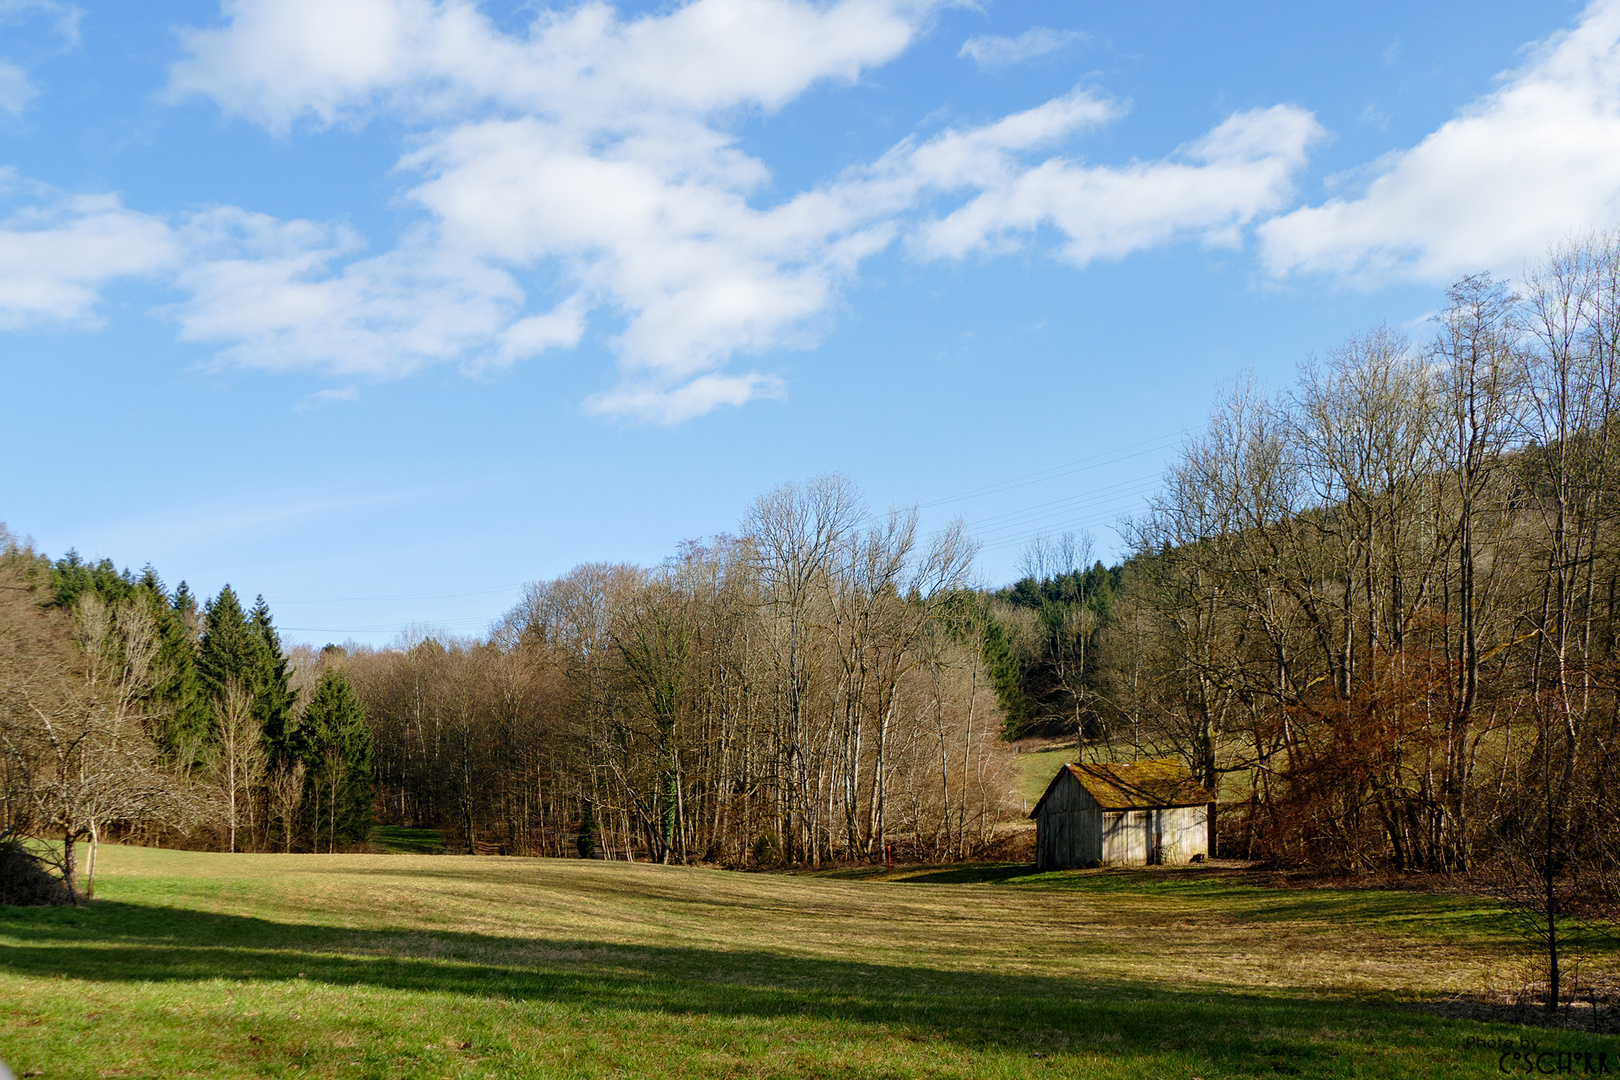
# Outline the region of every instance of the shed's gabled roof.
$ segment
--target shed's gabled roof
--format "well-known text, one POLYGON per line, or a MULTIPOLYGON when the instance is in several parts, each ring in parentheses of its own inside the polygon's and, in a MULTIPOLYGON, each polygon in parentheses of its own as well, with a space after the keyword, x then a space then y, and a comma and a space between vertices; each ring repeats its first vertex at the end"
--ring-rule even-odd
POLYGON ((1067 771, 1104 810, 1114 810, 1150 807, 1201 805, 1216 802, 1214 795, 1179 764, 1163 761, 1141 761, 1106 765, 1065 763, 1028 816, 1034 818, 1040 807, 1067 771))

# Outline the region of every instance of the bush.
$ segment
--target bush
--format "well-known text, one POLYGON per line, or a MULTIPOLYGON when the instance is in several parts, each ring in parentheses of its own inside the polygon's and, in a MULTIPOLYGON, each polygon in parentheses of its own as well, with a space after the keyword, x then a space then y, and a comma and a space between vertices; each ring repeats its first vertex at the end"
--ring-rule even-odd
POLYGON ((0 840, 0 905, 23 906, 59 906, 73 904, 73 897, 63 883, 43 866, 39 859, 18 842, 10 840, 0 840))
POLYGON ((750 848, 755 865, 762 867, 776 867, 784 862, 784 854, 780 839, 773 832, 760 832, 750 848))

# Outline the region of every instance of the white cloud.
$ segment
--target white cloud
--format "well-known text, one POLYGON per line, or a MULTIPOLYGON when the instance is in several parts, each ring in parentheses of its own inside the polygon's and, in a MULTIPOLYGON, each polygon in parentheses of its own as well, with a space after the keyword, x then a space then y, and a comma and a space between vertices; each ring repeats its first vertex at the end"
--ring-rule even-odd
MULTIPOLYGON (((79 43, 79 23, 83 14, 76 5, 55 0, 0 0, 0 25, 23 23, 42 20, 50 24, 50 32, 60 39, 63 47, 71 48, 79 43)), ((30 101, 38 95, 38 89, 23 69, 11 61, 0 57, 0 111, 16 116, 22 113, 30 101)))
MULTIPOLYGON (((816 326, 864 259, 903 236, 926 258, 956 258, 1022 241, 1043 224, 1065 233, 1064 257, 1081 263, 1186 236, 1219 243, 1281 203, 1317 127, 1306 112, 1282 107, 1239 114, 1168 159, 1108 168, 1063 155, 1064 143, 1123 114, 1121 104, 1082 89, 1013 115, 901 143, 879 159, 814 187, 771 200, 767 164, 740 151, 729 129, 736 117, 778 108, 818 82, 847 82, 897 55, 920 31, 937 0, 704 0, 632 20, 599 2, 539 15, 525 31, 503 34, 468 0, 226 0, 224 26, 185 34, 192 55, 171 73, 173 94, 201 94, 274 132, 366 122, 384 114, 412 129, 412 150, 400 159, 404 204, 420 209, 418 223, 395 249, 373 254, 345 230, 218 209, 183 227, 188 263, 176 280, 191 296, 173 310, 186 339, 220 343, 224 360, 270 369, 317 368, 355 377, 394 378, 431 364, 498 365, 579 343, 593 315, 614 321, 620 385, 589 400, 588 410, 666 423, 784 391, 771 375, 726 370, 736 356, 813 343, 816 326), (538 278, 559 283, 554 296, 524 284, 538 278)), ((1070 39, 1034 30, 1011 43, 963 49, 977 59, 1046 50, 1070 39)))
POLYGON ((0 218, 0 327, 13 328, 30 325, 95 322, 94 311, 101 286, 120 277, 152 273, 170 264, 176 252, 169 226, 154 218, 125 208, 115 196, 103 194, 69 196, 41 186, 22 184, 11 170, 0 170, 0 196, 22 197, 23 206, 0 218))
POLYGON ((37 91, 23 70, 11 62, 0 59, 0 110, 16 116, 21 114, 30 100, 37 95, 37 91))
POLYGON ((848 208, 812 193, 764 211, 753 208, 746 197, 761 173, 758 163, 734 153, 696 124, 670 135, 628 137, 612 148, 597 148, 559 125, 528 119, 464 125, 442 136, 410 160, 429 177, 411 193, 458 245, 519 266, 561 259, 587 291, 624 314, 625 326, 617 341, 627 368, 658 370, 667 381, 690 377, 720 363, 735 350, 764 350, 782 342, 796 324, 826 307, 838 275, 877 245, 850 231, 858 222, 848 208))
POLYGON ((586 403, 587 412, 616 415, 665 424, 675 424, 703 415, 722 405, 736 406, 758 398, 781 398, 784 390, 780 381, 768 376, 752 373, 740 376, 709 374, 698 377, 673 390, 649 383, 629 383, 613 391, 595 396, 586 403))
POLYGON ((1058 51, 1070 45, 1084 40, 1085 36, 1075 31, 1057 30, 1041 27, 1034 27, 1015 38, 985 35, 970 37, 961 48, 957 56, 972 59, 981 69, 992 70, 1010 66, 1058 51))
POLYGON ((1524 260, 1540 255, 1552 241, 1620 218, 1620 0, 1596 0, 1574 28, 1544 41, 1498 90, 1474 103, 1411 149, 1387 157, 1359 197, 1335 198, 1273 219, 1259 227, 1267 266, 1277 274, 1304 271, 1440 280, 1487 268, 1513 274, 1524 260))
POLYGON ((350 387, 322 389, 309 395, 295 407, 294 411, 302 414, 316 408, 341 402, 358 401, 359 393, 358 387, 350 387))
POLYGON ((510 274, 483 261, 443 250, 426 230, 408 238, 394 251, 333 266, 359 245, 348 231, 299 222, 286 223, 227 207, 198 217, 183 232, 191 262, 176 278, 191 296, 175 311, 185 340, 229 342, 223 358, 245 365, 273 370, 312 369, 377 378, 399 377, 436 363, 460 360, 489 346, 513 319, 524 298, 510 274))
POLYGON ((1104 125, 1124 114, 1122 105, 1081 89, 1033 108, 966 131, 949 130, 913 149, 908 143, 886 157, 884 165, 912 175, 918 183, 948 191, 966 187, 990 187, 1007 183, 1024 168, 1016 155, 1043 148, 1083 130, 1104 125))
POLYGON ((397 374, 462 353, 481 363, 507 363, 540 350, 578 344, 590 306, 605 307, 624 320, 616 343, 632 395, 611 396, 635 415, 683 416, 699 404, 777 390, 763 375, 696 383, 739 351, 761 351, 803 339, 802 321, 825 310, 840 278, 893 231, 866 227, 846 204, 812 193, 762 211, 749 201, 770 179, 764 164, 739 152, 714 118, 736 109, 775 109, 820 80, 849 81, 901 51, 914 37, 934 0, 700 0, 666 13, 626 21, 601 2, 539 16, 526 35, 501 34, 466 0, 229 0, 224 28, 186 34, 192 56, 171 74, 174 94, 200 93, 278 133, 300 124, 362 123, 383 110, 427 127, 417 149, 401 162, 421 179, 408 196, 430 215, 409 249, 346 263, 339 245, 319 244, 278 258, 228 258, 187 271, 182 283, 198 292, 180 314, 187 337, 230 342, 228 358, 261 366, 317 364, 352 373, 397 374), (572 278, 571 297, 552 312, 533 312, 514 275, 543 265, 572 278), (674 395, 668 407, 645 404, 653 392, 674 395))
POLYGON ((36 18, 44 19, 52 24, 52 30, 67 46, 77 45, 79 41, 79 25, 82 18, 82 11, 76 4, 63 2, 59 0, 0 0, 0 23, 14 23, 36 18))
POLYGON ((549 312, 520 319, 509 326, 501 336, 500 348, 495 358, 497 364, 504 365, 556 348, 572 348, 578 344, 583 334, 585 323, 585 306, 581 297, 575 295, 549 312))
POLYGON ((225 0, 227 27, 183 33, 193 57, 174 68, 170 88, 177 94, 200 93, 279 132, 306 115, 320 125, 360 118, 383 106, 432 115, 480 101, 605 127, 639 123, 647 111, 699 113, 745 105, 777 108, 820 79, 854 80, 865 68, 891 59, 907 46, 936 0, 844 0, 822 5, 798 0, 697 0, 669 12, 625 22, 604 2, 587 2, 566 13, 545 12, 523 38, 502 34, 467 0, 225 0))
POLYGON ((1306 150, 1321 130, 1309 113, 1293 107, 1277 106, 1236 114, 1172 158, 1117 167, 1093 166, 1055 157, 1027 169, 981 166, 974 173, 983 191, 961 207, 922 228, 919 244, 928 255, 959 258, 979 249, 993 248, 1049 224, 1066 236, 1061 255, 1076 264, 1123 255, 1189 234, 1216 243, 1235 241, 1238 228, 1281 206, 1292 192, 1292 178, 1306 160, 1306 150))

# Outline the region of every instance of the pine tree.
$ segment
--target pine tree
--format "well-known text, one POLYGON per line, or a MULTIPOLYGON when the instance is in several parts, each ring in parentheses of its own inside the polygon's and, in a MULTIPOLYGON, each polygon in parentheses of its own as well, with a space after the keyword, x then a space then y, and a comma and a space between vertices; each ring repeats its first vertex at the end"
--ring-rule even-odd
POLYGON ((244 612, 233 590, 227 585, 205 608, 202 636, 198 646, 196 665, 200 682, 209 704, 222 702, 227 684, 234 679, 248 689, 253 699, 253 710, 264 731, 272 766, 279 765, 292 752, 290 720, 294 696, 290 686, 289 666, 262 595, 258 598, 251 614, 244 612))
POLYGON ((198 647, 196 665, 200 682, 205 693, 212 700, 222 700, 227 685, 234 678, 247 687, 257 689, 261 642, 249 623, 233 590, 227 584, 216 597, 205 605, 202 632, 198 647))
POLYGON ((1026 718, 1025 701, 1022 690, 1018 662, 1012 651, 1004 628, 993 612, 986 611, 983 618, 982 656, 1003 716, 1003 737, 1009 739, 1018 737, 1026 718))
POLYGON ((140 586, 128 570, 118 570, 110 559, 103 559, 98 562, 84 562, 77 551, 71 550, 61 558, 50 564, 50 590, 53 594, 51 607, 71 607, 85 593, 94 593, 110 606, 130 599, 140 586))
POLYGON ((156 664, 163 674, 151 696, 158 722, 154 737, 165 757, 176 765, 190 767, 199 763, 210 725, 210 708, 197 667, 197 645, 191 632, 196 603, 183 581, 172 599, 166 594, 161 579, 149 565, 138 584, 154 617, 159 638, 156 664))
POLYGON ((295 733, 291 730, 293 706, 296 696, 290 685, 290 665, 284 653, 267 604, 261 594, 257 599, 248 619, 258 642, 258 678, 256 684, 255 710, 262 725, 273 763, 280 763, 292 753, 295 733))
POLYGON ((331 665, 323 671, 296 736, 298 755, 306 767, 304 804, 313 850, 336 850, 338 846, 362 842, 370 833, 373 806, 372 737, 358 696, 343 669, 331 665))
POLYGON ((87 592, 93 592, 102 600, 111 605, 128 599, 138 586, 128 569, 120 572, 111 560, 104 558, 94 564, 84 561, 77 551, 70 549, 63 557, 51 565, 51 585, 54 595, 53 606, 71 608, 80 596, 87 592))

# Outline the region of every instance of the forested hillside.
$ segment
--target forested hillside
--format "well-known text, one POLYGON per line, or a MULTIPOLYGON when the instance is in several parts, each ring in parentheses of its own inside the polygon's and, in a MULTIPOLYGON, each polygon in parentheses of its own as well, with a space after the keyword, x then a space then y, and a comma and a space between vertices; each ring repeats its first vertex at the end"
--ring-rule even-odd
POLYGON ((1296 383, 1274 394, 1242 381, 1220 399, 1205 430, 1187 441, 1143 515, 1122 525, 1130 556, 1105 568, 1082 535, 1035 542, 1014 585, 991 593, 968 588, 974 545, 958 525, 923 537, 914 511, 875 515, 841 476, 785 485, 755 499, 736 534, 688 544, 656 568, 593 564, 533 586, 489 635, 471 640, 418 631, 389 648, 284 649, 263 600, 246 609, 229 587, 200 606, 188 589, 68 556, 53 563, 8 536, 0 576, 0 686, 4 827, 21 832, 265 850, 333 851, 363 843, 373 821, 442 829, 456 849, 764 866, 845 858, 963 859, 989 850, 1013 811, 1009 739, 1034 734, 1076 740, 1076 757, 1175 757, 1221 793, 1223 850, 1295 865, 1458 872, 1515 866, 1545 891, 1573 875, 1611 895, 1620 865, 1620 459, 1620 248, 1611 236, 1557 251, 1514 291, 1483 276, 1459 280, 1426 340, 1379 327, 1302 366, 1296 383))
POLYGON ((1557 251, 1515 291, 1481 276, 1457 282, 1427 341, 1380 327, 1301 367, 1296 384, 1273 395, 1242 381, 1219 401, 1204 432, 1188 440, 1146 513, 1123 526, 1133 554, 1107 574, 1037 574, 998 596, 997 612, 1018 664, 1025 729, 1084 725, 1100 755, 1176 756, 1222 792, 1224 850, 1296 864, 1464 871, 1483 865, 1515 867, 1542 890, 1574 873, 1611 894, 1620 857, 1620 458, 1620 250, 1611 236, 1557 251))
POLYGON ((59 868, 70 887, 78 886, 73 841, 91 841, 87 891, 93 888, 94 845, 103 838, 244 850, 335 850, 365 840, 372 820, 371 739, 359 702, 340 668, 314 664, 299 673, 310 686, 302 696, 263 599, 246 612, 228 585, 200 610, 184 582, 170 594, 150 566, 137 578, 105 561, 87 565, 74 552, 52 563, 3 534, 0 583, 0 832, 40 835, 59 841, 59 868))

